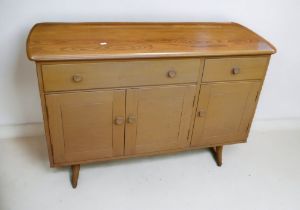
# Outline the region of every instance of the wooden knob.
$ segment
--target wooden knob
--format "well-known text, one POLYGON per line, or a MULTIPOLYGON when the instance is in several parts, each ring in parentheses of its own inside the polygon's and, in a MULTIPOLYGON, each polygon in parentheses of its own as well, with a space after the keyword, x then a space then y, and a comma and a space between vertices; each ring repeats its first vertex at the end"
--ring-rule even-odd
POLYGON ((77 75, 73 75, 73 81, 76 82, 81 82, 83 78, 82 77, 81 75, 75 74, 77 75))
POLYGON ((174 70, 170 70, 170 72, 169 70, 167 74, 169 78, 174 78, 176 75, 176 71, 174 70))
POLYGON ((115 119, 115 123, 116 125, 120 125, 124 124, 124 118, 122 117, 116 117, 115 119))
POLYGON ((129 116, 127 120, 128 123, 131 124, 136 122, 136 117, 134 116, 129 116))
POLYGON ((204 110, 200 110, 197 112, 197 116, 200 117, 204 117, 206 113, 204 110))
POLYGON ((240 68, 236 67, 233 67, 232 70, 232 74, 234 74, 235 75, 240 73, 240 68))

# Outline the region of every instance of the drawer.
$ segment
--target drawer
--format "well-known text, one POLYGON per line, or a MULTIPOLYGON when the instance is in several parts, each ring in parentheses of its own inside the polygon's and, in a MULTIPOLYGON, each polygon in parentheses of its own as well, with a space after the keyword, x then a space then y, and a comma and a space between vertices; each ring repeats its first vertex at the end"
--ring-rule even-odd
POLYGON ((153 59, 149 60, 127 61, 104 61, 91 63, 47 64, 42 65, 42 72, 44 87, 44 91, 54 91, 69 90, 84 89, 99 88, 120 87, 131 86, 154 85, 168 84, 185 83, 195 83, 198 79, 200 69, 201 59, 153 59))
POLYGON ((268 65, 269 56, 262 56, 258 57, 253 57, 225 58, 205 59, 205 66, 202 80, 203 82, 218 81, 242 80, 253 79, 263 79, 268 65))

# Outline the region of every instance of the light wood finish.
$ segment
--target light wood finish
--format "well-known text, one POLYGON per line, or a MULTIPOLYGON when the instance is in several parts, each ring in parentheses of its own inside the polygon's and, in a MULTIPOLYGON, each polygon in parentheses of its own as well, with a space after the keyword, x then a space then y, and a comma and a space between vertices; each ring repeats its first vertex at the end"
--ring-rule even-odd
MULTIPOLYGON (((91 159, 83 161, 76 161, 59 163, 55 164, 55 167, 64 167, 69 166, 73 164, 82 164, 99 163, 116 160, 125 160, 130 159, 147 157, 158 156, 168 155, 177 153, 193 151, 194 150, 207 149, 207 150, 211 148, 212 147, 219 146, 216 144, 212 144, 208 145, 191 147, 179 148, 167 150, 150 152, 146 153, 142 153, 130 155, 126 155, 120 156, 110 157, 95 159, 91 159)), ((236 144, 236 142, 223 142, 225 143, 221 145, 229 145, 236 144)), ((243 142, 238 142, 241 143, 245 143, 243 142)))
POLYGON ((198 78, 200 67, 200 59, 170 59, 162 60, 157 59, 151 60, 119 61, 110 61, 87 63, 52 64, 42 65, 43 78, 45 91, 57 91, 82 89, 101 88, 133 86, 152 85, 186 83, 196 83, 198 78))
POLYGON ((202 60, 200 69, 201 68, 200 72, 196 86, 196 93, 193 101, 192 114, 192 119, 190 123, 188 134, 188 142, 189 146, 191 144, 192 134, 192 129, 194 125, 194 117, 196 113, 197 107, 197 102, 199 98, 199 95, 202 79, 204 67, 204 59, 200 59, 202 60))
POLYGON ((236 23, 54 23, 42 23, 34 26, 29 35, 27 42, 27 53, 29 58, 37 62, 37 70, 50 165, 51 167, 72 166, 72 186, 77 187, 80 164, 127 158, 171 153, 202 148, 213 148, 215 158, 218 166, 222 166, 222 153, 224 145, 246 142, 263 82, 271 55, 277 50, 267 41, 250 30, 236 23))
POLYGON ((123 155, 124 139, 124 123, 119 124, 114 122, 120 118, 125 118, 125 92, 121 90, 112 90, 110 91, 99 91, 56 94, 46 95, 46 100, 49 117, 49 124, 55 163, 75 161, 83 161, 89 159, 93 159, 123 155))
POLYGON ((47 111, 46 102, 44 91, 43 81, 42 78, 41 66, 38 62, 36 65, 37 78, 38 78, 39 93, 41 102, 42 112, 44 124, 44 128, 47 146, 49 162, 50 162, 50 167, 54 167, 53 150, 50 135, 49 123, 48 119, 48 115, 47 111))
POLYGON ((259 79, 263 78, 267 69, 268 64, 269 56, 261 56, 257 57, 236 57, 224 58, 206 59, 204 71, 202 81, 205 82, 219 81, 242 80, 259 79))
POLYGON ((72 165, 71 168, 72 172, 71 183, 73 188, 76 188, 77 186, 79 176, 80 166, 81 165, 72 165))
POLYGON ((192 111, 193 101, 195 94, 196 85, 191 85, 187 86, 177 86, 155 87, 131 89, 127 90, 126 107, 126 115, 128 119, 126 126, 125 149, 125 154, 127 155, 159 151, 174 149, 188 146, 188 133, 192 111), (134 122, 128 122, 135 118, 134 122))
POLYGON ((34 26, 29 35, 27 42, 27 52, 29 59, 37 61, 56 60, 84 60, 126 58, 174 57, 209 56, 234 55, 246 55, 269 54, 275 53, 276 49, 268 42, 250 30, 236 23, 82 23, 78 24, 74 23, 41 23, 34 26))
POLYGON ((260 90, 261 82, 257 81, 255 82, 233 82, 213 84, 206 84, 201 86, 201 88, 193 132, 193 136, 191 144, 192 146, 196 146, 214 144, 223 144, 227 142, 237 142, 246 141, 249 129, 255 109, 258 95, 260 90))

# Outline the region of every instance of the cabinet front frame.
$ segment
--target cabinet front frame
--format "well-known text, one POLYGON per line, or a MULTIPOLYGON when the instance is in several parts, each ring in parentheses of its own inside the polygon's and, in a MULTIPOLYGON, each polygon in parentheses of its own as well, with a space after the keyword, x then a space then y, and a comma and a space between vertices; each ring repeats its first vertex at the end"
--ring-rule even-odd
MULTIPOLYGON (((149 156, 161 154, 166 154, 197 149, 211 147, 215 146, 219 146, 219 144, 204 145, 163 151, 153 152, 148 153, 144 154, 134 154, 128 155, 124 154, 123 156, 104 158, 92 160, 78 161, 67 162, 61 163, 54 163, 53 154, 53 146, 51 142, 50 132, 48 119, 49 119, 46 106, 45 95, 47 94, 44 89, 42 74, 42 65, 47 64, 81 63, 97 62, 101 62, 106 60, 92 60, 70 61, 40 61, 36 62, 36 67, 38 82, 39 91, 41 102, 42 111, 45 134, 50 165, 50 167, 56 167, 67 166, 75 164, 82 164, 94 162, 98 162, 110 160, 121 159, 125 159, 134 157, 149 156)), ((193 115, 192 119, 190 123, 188 139, 190 145, 192 138, 192 131, 194 126, 195 120, 196 109, 199 98, 200 88, 201 84, 218 83, 220 82, 203 82, 202 79, 205 62, 206 59, 213 58, 249 57, 262 56, 268 56, 268 61, 266 67, 267 68, 269 64, 270 59, 270 55, 233 55, 235 56, 227 55, 222 56, 218 56, 186 57, 183 58, 197 58, 201 60, 200 65, 199 73, 199 77, 196 83, 196 95, 194 105, 192 109, 193 115)), ((81 92, 105 89, 110 89, 126 90, 132 87, 125 87, 119 88, 100 88, 88 90, 84 90, 62 91, 65 92, 81 92)), ((167 57, 169 58, 153 58, 155 59, 176 59, 176 57, 167 57)), ((221 145, 231 144, 237 142, 228 142, 221 145)), ((262 85, 265 78, 265 74, 261 80, 262 85)), ((147 60, 151 60, 152 58, 147 58, 147 60)), ((158 86, 166 86, 164 85, 155 85, 158 86)), ((184 57, 179 57, 177 58, 181 59, 184 57)), ((127 59, 130 60, 136 60, 134 59, 127 59)), ((180 85, 186 85, 184 84, 177 84, 180 85)), ((117 60, 116 58, 112 60, 117 60)), ((247 81, 246 79, 242 81, 247 81)), ((190 84, 195 84, 194 82, 190 84)))

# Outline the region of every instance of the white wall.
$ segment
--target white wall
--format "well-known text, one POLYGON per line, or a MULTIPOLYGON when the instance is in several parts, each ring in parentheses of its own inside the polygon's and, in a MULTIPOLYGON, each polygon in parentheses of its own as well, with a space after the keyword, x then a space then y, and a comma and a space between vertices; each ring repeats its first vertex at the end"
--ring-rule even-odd
POLYGON ((0 125, 28 123, 42 121, 37 82, 34 63, 27 60, 25 52, 25 44, 27 35, 32 25, 38 22, 51 21, 169 21, 231 21, 238 22, 252 29, 273 43, 278 48, 278 53, 272 58, 256 115, 256 119, 300 118, 300 55, 299 51, 300 27, 300 1, 294 0, 264 0, 229 0, 225 1, 211 0, 206 1, 196 0, 172 0, 168 1, 160 0, 81 0, 50 0, 46 1, 40 0, 28 0, 24 1, 10 0, 0 0, 0 125))

